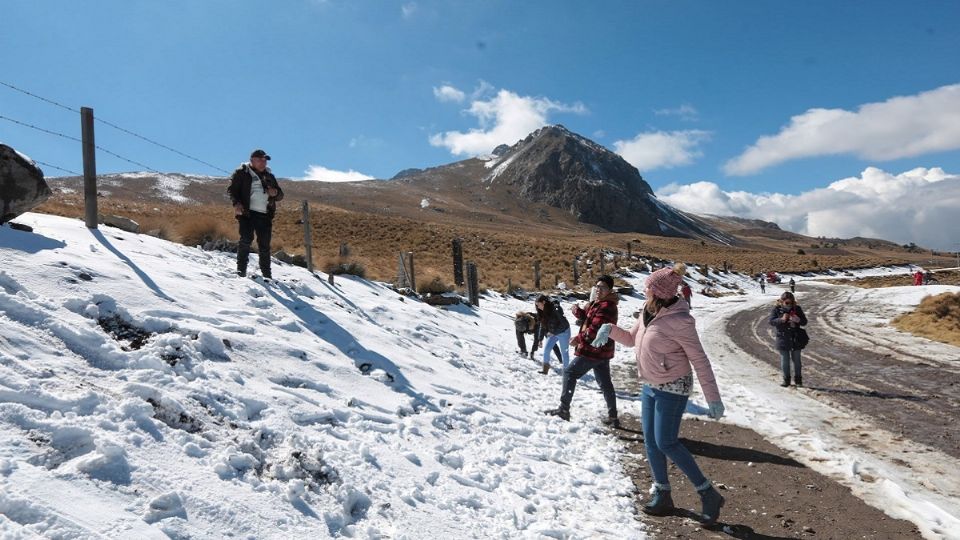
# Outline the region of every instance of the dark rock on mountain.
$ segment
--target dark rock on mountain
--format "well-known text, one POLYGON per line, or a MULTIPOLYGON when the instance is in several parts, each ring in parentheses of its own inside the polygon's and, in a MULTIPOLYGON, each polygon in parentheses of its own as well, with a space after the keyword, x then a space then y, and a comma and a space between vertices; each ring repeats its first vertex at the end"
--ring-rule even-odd
POLYGON ((493 185, 511 185, 522 199, 563 209, 573 214, 579 221, 597 225, 614 232, 635 232, 674 235, 675 231, 660 227, 658 206, 652 199, 654 193, 635 168, 618 155, 595 143, 556 124, 539 129, 514 145, 498 159, 485 179, 493 185))
POLYGON ((0 202, 2 206, 0 210, 0 224, 4 223, 27 211, 41 204, 50 196, 51 192, 44 179, 43 173, 37 166, 24 156, 8 146, 0 143, 0 202))
POLYGON ((510 145, 505 144, 501 144, 495 148, 492 152, 493 155, 500 157, 508 153, 510 149, 510 145))

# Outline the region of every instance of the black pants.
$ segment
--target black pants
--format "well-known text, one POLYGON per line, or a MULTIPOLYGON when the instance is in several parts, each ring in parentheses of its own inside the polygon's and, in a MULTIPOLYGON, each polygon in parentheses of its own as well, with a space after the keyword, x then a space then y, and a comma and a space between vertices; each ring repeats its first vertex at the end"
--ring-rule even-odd
POLYGON ((271 271, 270 248, 272 229, 272 221, 269 215, 251 211, 248 216, 238 216, 240 238, 238 243, 237 264, 238 273, 245 274, 247 269, 249 255, 254 235, 256 235, 260 267, 263 277, 272 278, 271 271))
POLYGON ((600 388, 608 409, 608 417, 616 419, 618 415, 615 389, 612 382, 609 360, 594 360, 579 356, 575 356, 563 374, 563 378, 560 409, 569 412, 577 381, 592 369, 595 378, 600 388))
MULTIPOLYGON (((519 349, 524 355, 528 354, 525 342, 524 332, 521 330, 516 330, 516 336, 519 349)), ((553 348, 553 352, 558 361, 562 361, 561 352, 559 346, 555 344, 553 348)), ((532 341, 530 355, 535 354, 538 348, 538 344, 535 338, 532 341)))

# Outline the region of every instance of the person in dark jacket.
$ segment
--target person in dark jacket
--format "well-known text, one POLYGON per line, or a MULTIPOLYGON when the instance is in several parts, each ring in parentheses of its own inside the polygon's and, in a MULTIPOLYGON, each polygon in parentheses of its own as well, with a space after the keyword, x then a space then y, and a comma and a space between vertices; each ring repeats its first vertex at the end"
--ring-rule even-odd
POLYGON ((783 292, 769 317, 769 323, 776 328, 776 347, 780 353, 783 378, 780 386, 787 387, 791 384, 790 364, 793 363, 793 379, 797 387, 802 387, 801 350, 804 345, 799 342, 800 327, 807 325, 807 319, 801 307, 797 304, 793 292, 783 292))
POLYGON ((559 347, 560 354, 563 370, 567 370, 569 354, 568 349, 571 334, 569 322, 559 307, 559 303, 554 301, 545 295, 540 295, 535 302, 540 323, 538 335, 535 339, 539 343, 543 343, 543 356, 541 373, 546 375, 549 371, 550 363, 549 350, 559 347))
POLYGON ((615 388, 612 382, 609 363, 614 354, 614 341, 609 341, 597 348, 591 345, 603 323, 616 323, 618 319, 618 307, 619 297, 613 289, 613 278, 608 275, 602 275, 595 284, 596 299, 584 308, 575 305, 572 310, 576 319, 583 321, 577 335, 569 343, 575 346, 575 355, 564 372, 560 403, 558 408, 546 412, 566 420, 570 418, 570 408, 577 381, 588 372, 592 370, 606 402, 608 416, 602 422, 607 425, 619 427, 615 388))
MULTIPOLYGON (((524 334, 531 334, 533 337, 529 357, 531 360, 535 359, 535 354, 538 348, 538 337, 540 333, 540 323, 537 313, 525 312, 521 311, 516 313, 515 320, 515 329, 517 341, 521 356, 526 357, 528 354, 524 334)), ((558 346, 554 344, 553 351, 558 361, 561 360, 561 352, 558 346)))
POLYGON ((257 240, 259 264, 263 278, 272 280, 270 246, 272 231, 272 221, 276 211, 276 203, 283 199, 283 192, 275 177, 267 166, 270 156, 263 150, 259 149, 252 152, 249 163, 245 163, 235 170, 231 177, 231 182, 227 190, 230 196, 239 226, 239 237, 237 259, 237 274, 242 277, 246 275, 250 249, 255 235, 257 240))

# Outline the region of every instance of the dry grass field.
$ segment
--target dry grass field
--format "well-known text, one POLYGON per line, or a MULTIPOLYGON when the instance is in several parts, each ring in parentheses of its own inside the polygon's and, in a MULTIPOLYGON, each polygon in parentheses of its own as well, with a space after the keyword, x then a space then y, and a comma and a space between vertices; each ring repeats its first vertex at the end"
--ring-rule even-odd
POLYGON ((945 343, 960 346, 960 293, 944 293, 939 295, 925 297, 915 311, 897 317, 892 323, 898 329, 945 343))
MULTIPOLYGON (((477 263, 481 287, 504 290, 510 285, 533 289, 533 263, 540 260, 542 288, 552 287, 557 280, 571 284, 573 259, 578 258, 581 277, 600 273, 600 251, 608 255, 603 268, 610 272, 613 256, 624 259, 629 241, 634 257, 683 261, 690 265, 706 265, 752 273, 766 270, 799 272, 830 268, 852 268, 905 263, 925 264, 938 259, 929 252, 911 252, 888 243, 830 243, 781 231, 732 231, 741 241, 736 247, 706 241, 633 234, 612 234, 562 217, 556 209, 526 208, 515 202, 500 221, 488 207, 479 212, 462 211, 390 213, 344 199, 334 205, 310 203, 314 266, 321 269, 331 257, 337 257, 342 243, 349 244, 349 259, 362 265, 368 278, 387 281, 396 279, 400 251, 414 251, 418 283, 435 281, 452 286, 451 240, 462 238, 464 260, 477 263)), ((189 245, 198 245, 204 237, 237 240, 237 227, 228 203, 189 205, 155 200, 135 201, 112 197, 100 197, 99 213, 126 216, 140 223, 142 231, 189 245)), ((274 222, 273 249, 295 254, 304 254, 300 204, 288 194, 274 222)), ((72 217, 83 217, 82 197, 77 194, 58 193, 36 211, 72 217)), ((945 267, 951 259, 943 257, 941 262, 945 267)))
MULTIPOLYGON (((827 280, 828 282, 838 284, 851 285, 863 288, 877 288, 886 287, 909 286, 913 285, 913 275, 903 274, 902 275, 886 276, 874 276, 859 278, 851 280, 827 280)), ((947 271, 934 272, 934 276, 938 284, 945 285, 960 285, 960 271, 951 270, 947 271)))

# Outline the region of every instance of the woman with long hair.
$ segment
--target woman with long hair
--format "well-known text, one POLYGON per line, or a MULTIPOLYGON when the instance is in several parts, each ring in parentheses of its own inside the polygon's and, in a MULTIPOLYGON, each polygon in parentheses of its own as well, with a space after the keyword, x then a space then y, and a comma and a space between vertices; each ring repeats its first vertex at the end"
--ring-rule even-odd
POLYGON ((550 351, 559 345, 561 362, 565 371, 568 365, 569 353, 568 347, 570 339, 570 325, 557 303, 545 295, 540 295, 535 301, 539 322, 539 335, 535 337, 535 342, 539 343, 546 340, 542 348, 543 352, 541 373, 545 374, 549 373, 550 359, 550 351))
POLYGON ((791 362, 793 366, 793 380, 797 388, 802 386, 801 350, 807 344, 801 339, 805 333, 801 327, 807 325, 807 319, 802 309, 797 303, 793 293, 784 291, 769 315, 769 323, 776 328, 776 347, 780 353, 782 377, 781 387, 788 387, 791 382, 791 362))

